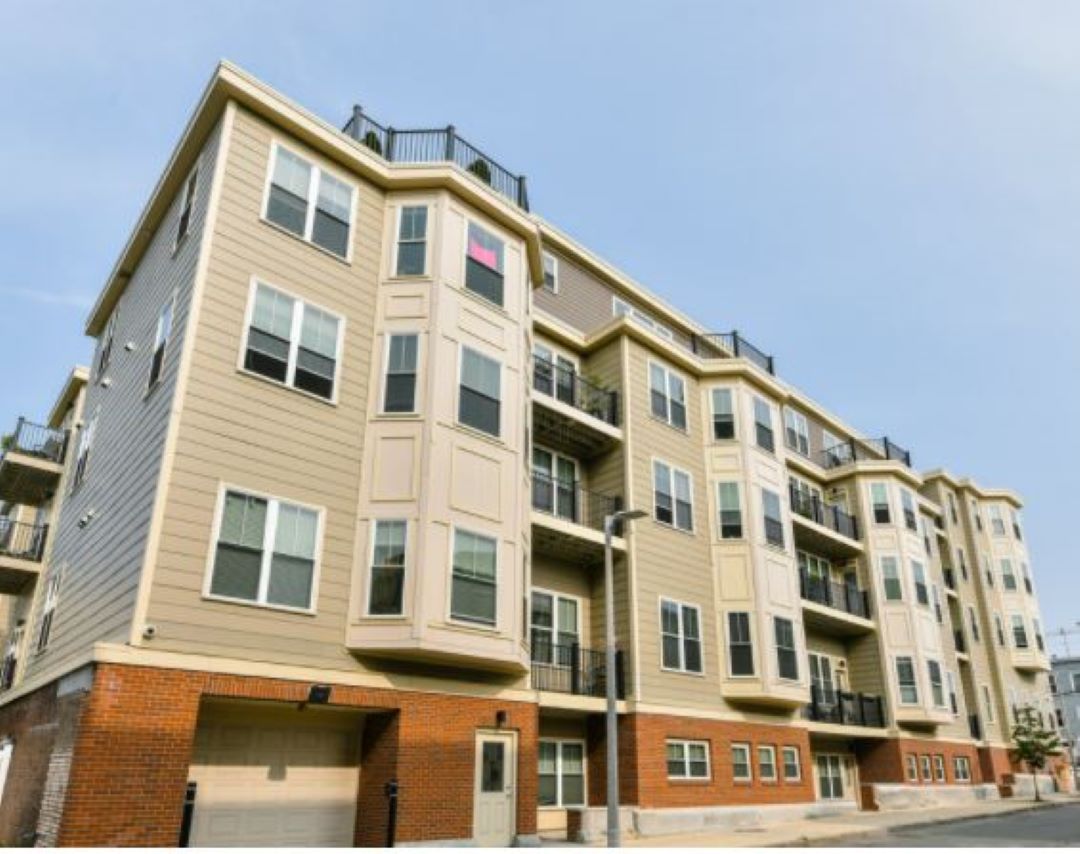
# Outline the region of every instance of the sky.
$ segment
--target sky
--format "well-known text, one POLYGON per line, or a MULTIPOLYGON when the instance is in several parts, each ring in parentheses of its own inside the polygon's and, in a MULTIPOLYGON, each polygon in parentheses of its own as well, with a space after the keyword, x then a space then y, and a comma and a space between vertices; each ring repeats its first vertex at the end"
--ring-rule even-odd
POLYGON ((532 209, 713 330, 739 332, 776 358, 780 374, 869 436, 886 435, 911 450, 918 468, 940 467, 1024 495, 1024 518, 1045 625, 1051 632, 1080 622, 1075 512, 1080 481, 1080 108, 1080 3, 1029 0, 851 0, 711 2, 362 2, 0 2, 0 146, 6 165, 0 211, 0 431, 18 417, 44 418, 72 363, 87 363, 92 348, 81 332, 88 313, 218 59, 229 58, 327 120, 341 125, 356 102, 380 122, 400 127, 456 125, 462 135, 528 181, 532 209))

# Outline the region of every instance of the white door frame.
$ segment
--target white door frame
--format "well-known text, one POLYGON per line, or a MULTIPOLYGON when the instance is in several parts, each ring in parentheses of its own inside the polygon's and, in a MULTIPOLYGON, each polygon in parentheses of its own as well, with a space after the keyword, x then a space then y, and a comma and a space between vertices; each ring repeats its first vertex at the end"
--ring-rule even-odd
POLYGON ((516 731, 508 730, 477 730, 475 738, 473 824, 473 838, 479 844, 489 846, 510 846, 516 835, 516 812, 518 761, 518 736, 516 731), (507 814, 507 836, 501 840, 480 839, 481 829, 480 825, 481 811, 480 807, 482 774, 482 746, 485 741, 498 741, 506 745, 506 757, 503 780, 507 814))

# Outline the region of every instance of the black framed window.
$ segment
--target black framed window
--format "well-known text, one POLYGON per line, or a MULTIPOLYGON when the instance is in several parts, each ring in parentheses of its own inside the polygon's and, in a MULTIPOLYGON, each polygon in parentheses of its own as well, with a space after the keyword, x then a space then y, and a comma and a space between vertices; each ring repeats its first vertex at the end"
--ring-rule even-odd
POLYGON ((415 400, 418 358, 418 334, 391 334, 388 341, 385 396, 383 410, 388 413, 409 413, 417 411, 415 400))
POLYGON ((197 167, 191 174, 185 184, 178 221, 175 245, 179 244, 190 231, 191 219, 196 192, 198 175, 197 167))
POLYGON ((462 530, 455 530, 452 577, 451 606, 451 616, 458 620, 492 626, 496 623, 497 566, 497 544, 494 538, 462 530))
POLYGON ((468 226, 466 258, 465 288, 501 307, 504 303, 504 245, 502 241, 476 223, 470 222, 468 226))
POLYGON ((459 396, 459 422, 496 437, 500 436, 501 382, 501 366, 499 362, 467 347, 463 347, 459 396))
POLYGON ((157 323, 154 343, 151 354, 151 361, 147 385, 148 389, 155 387, 160 380, 164 370, 164 361, 173 323, 174 300, 171 296, 160 311, 157 323))
POLYGON ((795 680, 799 679, 798 663, 793 622, 789 619, 774 616, 774 634, 777 658, 778 674, 782 679, 795 680))
POLYGON ((763 488, 762 494, 763 517, 766 543, 782 548, 785 544, 780 498, 778 494, 763 488))
POLYGON ((289 232, 342 258, 347 258, 351 228, 354 188, 349 184, 320 169, 304 158, 283 147, 275 146, 270 183, 265 212, 266 219, 289 232))
POLYGON ((772 407, 762 398, 754 397, 754 407, 756 442, 759 447, 772 453, 775 449, 775 439, 772 421, 772 407))
POLYGON ((727 388, 714 388, 711 392, 713 427, 713 439, 718 440, 729 440, 735 438, 735 421, 732 390, 727 388))
POLYGON ((735 482, 719 482, 717 486, 717 498, 719 517, 720 539, 738 539, 743 537, 742 513, 739 490, 739 484, 735 482))
POLYGON ((401 209, 399 225, 396 265, 396 276, 423 276, 426 268, 426 242, 428 210, 427 206, 406 206, 401 209))
POLYGON ((750 625, 750 615, 746 612, 728 612, 728 641, 730 676, 754 676, 753 647, 750 625))
POLYGON ((661 598, 661 630, 662 664, 664 668, 690 673, 702 673, 703 669, 700 612, 699 607, 661 598))
POLYGON ((875 483, 871 485, 870 490, 873 518, 876 524, 889 524, 891 520, 890 506, 887 485, 883 483, 875 483))
POLYGON ((407 523, 402 520, 377 520, 375 524, 369 596, 368 613, 374 616, 394 616, 403 614, 407 523))

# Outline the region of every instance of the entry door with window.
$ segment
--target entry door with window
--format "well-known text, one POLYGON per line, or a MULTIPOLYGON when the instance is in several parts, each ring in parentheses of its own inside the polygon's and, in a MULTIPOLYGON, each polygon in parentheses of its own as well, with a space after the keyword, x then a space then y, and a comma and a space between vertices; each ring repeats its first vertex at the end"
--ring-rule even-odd
POLYGON ((835 705, 836 699, 836 686, 834 681, 832 664, 831 659, 827 656, 815 653, 809 653, 809 659, 811 682, 815 697, 820 705, 829 706, 835 705))
POLYGON ((579 516, 576 485, 577 473, 577 466, 575 461, 541 448, 533 448, 533 505, 536 509, 570 521, 577 521, 579 516))
POLYGON ((844 770, 844 765, 842 757, 838 755, 818 755, 816 760, 819 794, 821 800, 842 800, 844 796, 844 786, 843 782, 844 770))
POLYGON ((477 737, 475 800, 474 811, 474 840, 478 845, 486 847, 506 847, 512 843, 515 829, 516 765, 516 744, 514 733, 480 733, 477 737))
POLYGON ((544 346, 539 344, 534 347, 534 386, 535 390, 573 406, 575 402, 575 389, 576 363, 544 346))
MULTIPOLYGON (((571 670, 574 663, 575 647, 580 643, 580 604, 578 599, 544 591, 533 590, 531 598, 531 655, 533 663, 551 666, 533 669, 536 689, 575 693, 571 670)), ((587 678, 588 674, 584 672, 579 678, 587 678)))

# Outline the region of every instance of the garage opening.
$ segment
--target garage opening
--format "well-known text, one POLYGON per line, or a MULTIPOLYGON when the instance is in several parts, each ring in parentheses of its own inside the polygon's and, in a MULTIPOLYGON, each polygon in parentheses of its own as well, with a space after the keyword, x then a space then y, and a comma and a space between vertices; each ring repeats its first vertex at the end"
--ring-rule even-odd
POLYGON ((320 846, 352 847, 354 839, 360 767, 360 748, 364 717, 361 711, 309 706, 300 711, 295 704, 208 700, 201 707, 189 777, 190 823, 189 846, 311 847, 320 846))

